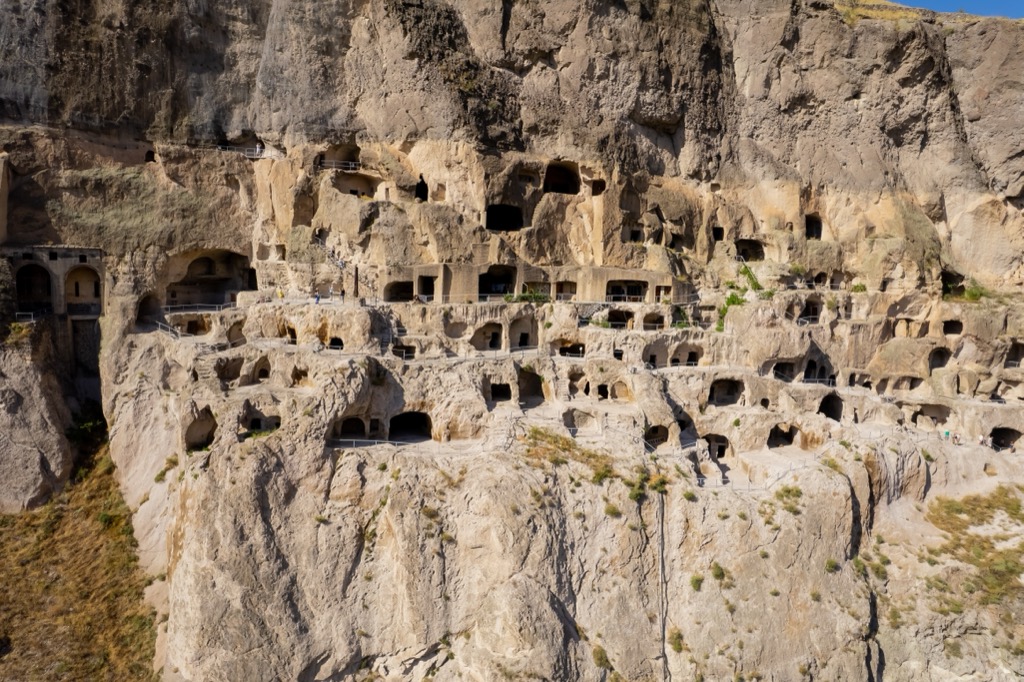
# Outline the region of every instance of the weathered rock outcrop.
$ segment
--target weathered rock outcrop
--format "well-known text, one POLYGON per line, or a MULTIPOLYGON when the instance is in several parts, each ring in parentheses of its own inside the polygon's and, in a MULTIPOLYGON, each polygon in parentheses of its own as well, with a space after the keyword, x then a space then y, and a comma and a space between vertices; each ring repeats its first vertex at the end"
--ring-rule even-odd
POLYGON ((0 7, 0 238, 10 300, 29 336, 0 354, 7 422, 0 459, 2 506, 20 509, 58 488, 70 467, 58 397, 86 390, 99 378, 111 449, 161 618, 157 664, 166 680, 545 679, 1009 679, 1024 673, 1016 582, 993 597, 988 564, 953 543, 977 537, 982 558, 1013 549, 1016 492, 1023 481, 1024 309, 1016 298, 1024 284, 1024 115, 1018 86, 1024 30, 1018 23, 796 0, 583 3, 442 0, 89 3, 23 0, 0 7), (952 526, 936 498, 973 494, 1003 500, 1000 516, 952 526), (62 370, 47 367, 52 329, 62 370))

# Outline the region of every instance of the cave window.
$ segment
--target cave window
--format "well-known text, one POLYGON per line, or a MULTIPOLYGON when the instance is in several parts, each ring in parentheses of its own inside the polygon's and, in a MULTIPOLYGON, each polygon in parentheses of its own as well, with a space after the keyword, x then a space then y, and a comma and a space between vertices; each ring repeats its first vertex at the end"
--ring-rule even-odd
POLYGON ((613 358, 620 361, 622 360, 624 356, 623 351, 622 349, 614 349, 613 352, 613 358))
POLYGON ((215 437, 217 427, 217 423, 210 409, 206 407, 188 427, 185 434, 185 443, 187 451, 196 451, 208 449, 215 437))
POLYGON ((591 186, 592 190, 592 195, 596 197, 602 195, 606 189, 606 181, 599 179, 593 181, 591 186))
POLYGON ((963 296, 965 293, 964 277, 958 273, 948 270, 942 270, 941 277, 942 292, 944 296, 959 297, 963 296))
POLYGON ((585 344, 577 343, 561 346, 558 350, 559 355, 562 357, 566 357, 581 358, 585 356, 586 350, 585 344))
POLYGON ((340 424, 335 426, 335 437, 361 439, 366 437, 366 429, 364 421, 360 418, 356 417, 350 417, 342 420, 340 424))
POLYGON ((412 281, 394 281, 385 286, 384 297, 385 302, 410 302, 414 300, 414 286, 412 281))
POLYGON ((951 354, 946 348, 938 348, 933 350, 929 356, 929 371, 932 372, 946 366, 951 358, 951 354))
POLYGON ((88 262, 88 257, 85 255, 78 255, 78 260, 80 264, 84 264, 88 262))
POLYGON ((719 460, 727 458, 730 453, 730 444, 728 439, 724 436, 714 434, 710 434, 704 437, 708 444, 709 455, 715 460, 719 460))
POLYGON ((700 356, 697 351, 690 351, 687 356, 686 362, 686 366, 691 367, 696 367, 698 364, 700 356))
POLYGON ((160 316, 162 312, 162 308, 159 301, 156 296, 152 294, 148 294, 142 298, 138 305, 136 320, 136 324, 147 324, 156 321, 160 316))
POLYGON ((573 195, 579 194, 580 188, 580 177, 575 164, 565 163, 552 163, 547 166, 545 173, 543 189, 544 193, 555 193, 573 195))
POLYGON ((435 295, 437 277, 433 276, 421 276, 418 278, 419 290, 419 295, 423 301, 431 301, 435 295))
POLYGON ((727 379, 720 379, 713 382, 709 390, 708 403, 715 405, 721 406, 737 404, 739 402, 743 392, 743 383, 738 381, 727 379))
POLYGON ((737 254, 744 262, 752 262, 763 261, 765 257, 763 244, 756 240, 742 239, 735 242, 737 254))
POLYGON ((644 436, 645 443, 649 448, 653 449, 667 442, 669 438, 669 432, 668 428, 662 425, 656 425, 647 429, 644 436))
POLYGON ((520 401, 527 406, 531 406, 542 403, 544 399, 543 386, 543 381, 540 375, 535 372, 521 367, 518 372, 518 384, 520 401))
POLYGON ((1008 352, 1005 364, 1005 368, 1018 368, 1022 366, 1022 361, 1024 361, 1024 343, 1014 341, 1012 344, 1008 352))
POLYGON ((411 443, 424 442, 432 439, 432 422, 430 416, 421 412, 405 412, 391 418, 389 425, 389 440, 395 442, 411 443))
POLYGON ((505 295, 513 293, 515 289, 516 271, 514 267, 495 265, 488 268, 487 272, 478 276, 478 289, 480 301, 486 301, 493 297, 503 298, 505 295))
POLYGON ((392 348, 392 354, 395 356, 404 360, 410 360, 415 358, 416 349, 412 346, 395 344, 392 348))
POLYGON ((990 436, 993 448, 997 450, 1015 449, 1017 443, 1021 437, 1021 433, 1015 429, 1004 427, 997 427, 992 430, 990 436))
POLYGON ((820 217, 815 214, 808 214, 805 218, 805 237, 809 240, 819 240, 822 238, 823 228, 823 223, 820 217))
POLYGON ((720 242, 724 241, 724 228, 720 226, 712 226, 712 238, 714 242, 720 242))
POLYGON ((634 315, 631 311, 611 310, 608 316, 608 321, 611 327, 615 329, 624 329, 631 328, 634 319, 634 315))
POLYGON ((642 243, 644 239, 642 230, 638 228, 634 228, 629 231, 629 242, 634 243, 642 243))
POLYGON ((570 281, 556 282, 556 299, 559 301, 571 301, 576 297, 577 286, 576 282, 570 281))
POLYGON ((328 348, 331 350, 335 350, 339 351, 344 349, 344 345, 343 340, 339 337, 331 337, 328 344, 328 348))
POLYGON ((598 399, 609 399, 609 388, 607 384, 599 384, 597 388, 598 390, 598 399))
POLYGON ((53 251, 49 252, 48 257, 50 261, 54 261, 58 260, 58 256, 57 252, 51 252, 53 251))
POLYGON ((503 383, 491 384, 491 400, 494 402, 503 402, 510 401, 512 397, 511 385, 503 383))
POLYGON ((793 445, 797 429, 794 427, 785 427, 781 424, 773 427, 768 437, 767 446, 769 449, 793 445))
POLYGON ((837 422, 841 422, 843 411, 843 401, 837 394, 831 393, 823 398, 819 407, 818 413, 823 415, 829 419, 837 422))
POLYGON ((643 324, 644 330, 649 331, 659 330, 664 327, 665 319, 663 315, 659 313, 650 313, 644 317, 643 324))
POLYGON ((269 378, 271 369, 270 363, 267 358, 261 358, 256 364, 254 368, 254 374, 258 382, 269 378))
POLYGON ((820 317, 820 304, 816 301, 812 300, 808 300, 803 307, 799 316, 799 322, 802 324, 818 324, 820 317))
POLYGON ((155 154, 154 150, 146 150, 144 159, 146 163, 153 163, 156 161, 155 154))
POLYGON ((429 198, 429 189, 423 175, 419 175, 419 180, 415 188, 415 199, 420 201, 427 202, 429 198))
POLYGON ((609 281, 606 286, 606 301, 611 302, 642 302, 646 299, 648 287, 648 283, 641 281, 609 281))
POLYGON ((518 206, 503 204, 493 204, 486 207, 486 229, 493 231, 512 232, 521 230, 524 226, 523 210, 518 206))
POLYGON ((21 267, 16 273, 16 297, 19 312, 44 312, 52 310, 52 286, 50 274, 45 268, 36 264, 31 264, 21 267))
POLYGON ((773 375, 775 379, 785 382, 791 382, 794 380, 796 372, 794 363, 782 362, 784 363, 776 363, 773 369, 773 375))
POLYGON ((963 333, 963 323, 959 320, 945 320, 943 323, 943 335, 959 335, 963 333))

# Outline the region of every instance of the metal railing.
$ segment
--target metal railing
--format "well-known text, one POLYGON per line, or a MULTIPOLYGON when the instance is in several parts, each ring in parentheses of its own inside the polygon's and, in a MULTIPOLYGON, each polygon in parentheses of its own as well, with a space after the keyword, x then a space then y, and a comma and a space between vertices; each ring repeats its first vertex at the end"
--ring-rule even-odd
POLYGON ((316 168, 327 169, 349 171, 357 171, 361 169, 361 163, 357 161, 325 160, 321 159, 317 165, 316 168))
POLYGON ((18 322, 23 322, 31 323, 35 322, 36 318, 36 313, 32 312, 15 312, 15 320, 18 322))
POLYGON ((210 145, 199 145, 199 149, 211 149, 222 152, 235 153, 243 155, 248 159, 256 160, 263 159, 281 159, 285 158, 284 154, 275 150, 265 148, 261 146, 251 147, 247 147, 228 145, 208 144, 210 145))
POLYGON ((163 309, 164 314, 186 313, 193 312, 220 312, 224 310, 236 308, 237 304, 233 302, 221 304, 188 304, 164 306, 163 309))

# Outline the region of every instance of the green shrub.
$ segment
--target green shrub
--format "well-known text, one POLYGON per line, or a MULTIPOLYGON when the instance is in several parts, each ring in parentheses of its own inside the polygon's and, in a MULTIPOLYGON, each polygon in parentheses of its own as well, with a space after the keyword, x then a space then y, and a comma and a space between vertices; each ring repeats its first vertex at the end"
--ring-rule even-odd
POLYGON ((696 592, 700 592, 704 579, 702 575, 696 574, 691 576, 690 583, 692 589, 696 592))
POLYGON ((599 668, 606 670, 614 670, 604 648, 598 645, 593 648, 592 653, 594 664, 599 668))
POLYGON ((863 293, 867 291, 867 286, 863 283, 854 284, 851 290, 854 293, 863 293))
POLYGON ((622 514, 618 507, 611 503, 607 503, 604 509, 604 513, 608 516, 612 518, 620 518, 622 514))
POLYGON ((697 496, 693 491, 688 490, 684 492, 683 496, 685 500, 690 502, 694 502, 698 499, 697 496))
POLYGON ((733 306, 740 306, 744 304, 745 300, 742 296, 735 292, 731 292, 726 300, 725 305, 730 307, 733 306))
POLYGON ((682 633, 676 628, 672 628, 668 634, 668 644, 673 651, 680 654, 684 648, 684 643, 682 633))
POLYGON ((726 572, 724 568, 716 562, 713 562, 711 566, 711 573, 713 578, 718 581, 722 581, 726 577, 726 572))
POLYGON ((825 563, 825 568, 824 566, 826 572, 832 574, 839 572, 841 568, 840 564, 836 560, 832 559, 828 559, 825 563))

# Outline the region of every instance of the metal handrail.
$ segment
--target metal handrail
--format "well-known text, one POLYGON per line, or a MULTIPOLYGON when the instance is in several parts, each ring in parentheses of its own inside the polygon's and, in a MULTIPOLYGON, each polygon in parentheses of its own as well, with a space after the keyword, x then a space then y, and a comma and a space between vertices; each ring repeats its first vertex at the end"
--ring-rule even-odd
POLYGON ((15 320, 18 322, 35 322, 36 318, 34 312, 15 312, 15 320))
POLYGON ((329 169, 333 169, 347 171, 357 171, 361 169, 361 163, 357 161, 325 160, 321 159, 317 165, 318 168, 329 169))
POLYGON ((232 302, 221 304, 188 304, 164 306, 162 311, 166 314, 192 312, 218 312, 229 309, 233 309, 237 307, 237 303, 232 302))

